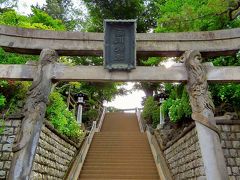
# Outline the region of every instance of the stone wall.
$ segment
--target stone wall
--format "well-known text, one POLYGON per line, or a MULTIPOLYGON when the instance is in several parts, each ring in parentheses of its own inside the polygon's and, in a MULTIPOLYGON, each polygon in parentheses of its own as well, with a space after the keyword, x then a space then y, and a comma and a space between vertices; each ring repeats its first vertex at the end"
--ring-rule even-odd
POLYGON ((224 121, 218 125, 219 128, 221 132, 221 140, 223 151, 225 158, 227 166, 229 176, 230 180, 240 180, 240 120, 234 121, 236 122, 229 120, 225 121, 224 121))
MULTIPOLYGON (((67 171, 72 159, 77 151, 77 145, 65 137, 57 133, 52 126, 47 123, 45 123, 42 129, 40 136, 39 144, 37 148, 35 159, 33 165, 31 176, 31 179, 63 179, 67 171)), ((5 128, 3 133, 0 137, 0 179, 6 179, 11 164, 11 160, 13 155, 12 150, 12 145, 19 126, 21 125, 21 120, 17 119, 10 119, 5 121, 5 128)))
POLYGON ((19 119, 12 119, 5 121, 5 127, 3 132, 4 133, 0 135, 0 179, 5 179, 7 176, 10 168, 12 156, 13 156, 12 149, 12 145, 14 141, 15 137, 19 127, 21 124, 21 120, 19 119))
POLYGON ((197 133, 195 127, 193 127, 193 128, 175 142, 169 147, 167 147, 164 151, 165 157, 167 161, 174 180, 198 179, 205 179, 205 175, 202 158, 198 141, 197 133))
POLYGON ((73 145, 68 142, 67 142, 57 135, 52 132, 48 127, 44 126, 40 135, 40 139, 36 154, 31 176, 31 179, 57 179, 61 180, 65 177, 64 176, 67 171, 71 161, 75 154, 77 150, 77 148, 73 145))

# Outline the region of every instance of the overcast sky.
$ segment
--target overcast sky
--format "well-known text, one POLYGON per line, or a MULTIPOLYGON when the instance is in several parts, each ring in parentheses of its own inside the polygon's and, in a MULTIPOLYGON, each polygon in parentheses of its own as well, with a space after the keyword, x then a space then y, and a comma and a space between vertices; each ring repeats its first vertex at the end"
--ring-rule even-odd
POLYGON ((17 11, 25 15, 27 15, 31 13, 31 5, 35 5, 37 4, 41 6, 47 1, 43 0, 19 0, 18 5, 17 11))

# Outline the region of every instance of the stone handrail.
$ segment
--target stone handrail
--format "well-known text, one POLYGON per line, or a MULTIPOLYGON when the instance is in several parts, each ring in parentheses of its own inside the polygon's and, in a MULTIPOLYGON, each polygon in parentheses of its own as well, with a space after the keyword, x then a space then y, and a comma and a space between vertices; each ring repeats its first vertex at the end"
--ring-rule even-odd
POLYGON ((166 160, 165 160, 163 152, 160 148, 155 137, 151 134, 148 126, 147 125, 146 131, 148 140, 151 148, 152 154, 153 154, 157 169, 161 180, 173 180, 172 176, 168 167, 166 160))
POLYGON ((105 117, 106 111, 106 107, 103 107, 103 110, 100 120, 96 129, 96 132, 100 132, 103 122, 103 121, 105 117))
POLYGON ((140 130, 140 132, 142 132, 143 134, 144 130, 141 118, 141 112, 139 108, 134 109, 136 110, 136 114, 139 126, 140 130))
MULTIPOLYGON (((236 53, 240 47, 240 27, 235 29, 221 30, 216 31, 194 32, 172 33, 137 33, 136 38, 136 48, 138 57, 141 56, 165 56, 172 57, 181 56, 186 51, 192 49, 200 51, 203 56, 213 56, 228 55, 236 53)), ((59 55, 63 55, 72 56, 76 55, 81 56, 100 56, 103 54, 104 42, 104 34, 102 33, 67 32, 57 31, 47 31, 12 27, 0 25, 0 47, 3 47, 7 51, 28 54, 40 54, 40 51, 45 48, 50 48, 56 50, 59 55)))
POLYGON ((96 121, 93 121, 93 124, 88 136, 87 136, 81 149, 75 158, 75 160, 70 171, 65 179, 70 180, 77 180, 79 177, 82 167, 88 151, 92 141, 94 135, 96 131, 96 121))

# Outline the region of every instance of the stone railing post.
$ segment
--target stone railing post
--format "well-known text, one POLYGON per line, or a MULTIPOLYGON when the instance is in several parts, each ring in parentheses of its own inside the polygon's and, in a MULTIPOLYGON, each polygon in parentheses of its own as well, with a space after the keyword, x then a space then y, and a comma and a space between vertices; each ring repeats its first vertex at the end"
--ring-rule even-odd
POLYGON ((206 178, 209 180, 228 180, 228 175, 226 165, 222 149, 220 142, 219 132, 214 119, 214 106, 209 92, 205 67, 201 64, 202 58, 200 52, 191 50, 184 53, 182 57, 185 62, 185 64, 188 76, 187 89, 189 96, 192 109, 192 118, 196 123, 196 128, 199 140, 200 148, 203 160, 206 178))
POLYGON ((52 83, 52 76, 54 64, 58 57, 57 53, 53 50, 49 49, 43 49, 40 55, 40 59, 37 66, 36 73, 34 76, 32 85, 28 92, 28 96, 22 111, 24 117, 22 123, 21 127, 18 132, 13 145, 13 157, 9 174, 8 179, 12 180, 14 179, 29 180, 35 155, 36 150, 38 143, 41 130, 42 127, 49 95, 51 91, 52 83))

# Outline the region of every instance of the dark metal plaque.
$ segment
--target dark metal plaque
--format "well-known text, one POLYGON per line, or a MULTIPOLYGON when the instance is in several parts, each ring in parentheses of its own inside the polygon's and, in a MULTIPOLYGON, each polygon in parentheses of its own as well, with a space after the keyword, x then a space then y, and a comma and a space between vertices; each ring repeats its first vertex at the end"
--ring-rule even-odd
POLYGON ((110 70, 123 70, 130 71, 130 70, 135 68, 136 64, 136 21, 134 20, 104 20, 104 27, 105 31, 104 42, 104 50, 105 68, 109 69, 110 70))

